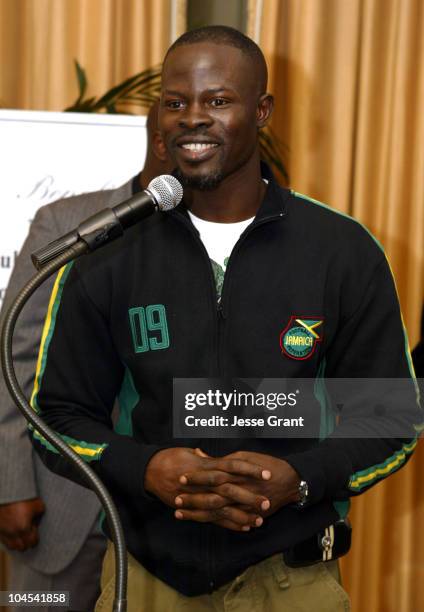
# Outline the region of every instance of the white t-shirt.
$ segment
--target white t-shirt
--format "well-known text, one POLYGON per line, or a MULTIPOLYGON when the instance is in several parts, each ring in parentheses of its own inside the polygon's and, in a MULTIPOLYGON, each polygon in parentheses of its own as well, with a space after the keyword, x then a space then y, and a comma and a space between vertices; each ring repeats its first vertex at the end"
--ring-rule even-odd
POLYGON ((211 260, 220 265, 224 271, 229 257, 234 246, 243 232, 252 222, 254 217, 240 222, 232 223, 220 223, 203 220, 188 211, 192 222, 195 226, 206 249, 211 260))
MULTIPOLYGON (((240 222, 232 223, 220 223, 212 222, 201 219, 188 210, 191 220, 199 232, 202 241, 206 249, 211 260, 220 266, 224 272, 232 250, 234 246, 243 232, 253 221, 254 217, 248 219, 240 222)), ((266 179, 262 179, 267 186, 269 181, 266 179)))
POLYGON ((221 290, 226 267, 229 258, 234 246, 243 232, 253 221, 254 217, 240 222, 232 223, 220 223, 203 220, 188 211, 192 222, 199 232, 202 241, 207 251, 213 267, 217 289, 218 299, 220 299, 221 290))

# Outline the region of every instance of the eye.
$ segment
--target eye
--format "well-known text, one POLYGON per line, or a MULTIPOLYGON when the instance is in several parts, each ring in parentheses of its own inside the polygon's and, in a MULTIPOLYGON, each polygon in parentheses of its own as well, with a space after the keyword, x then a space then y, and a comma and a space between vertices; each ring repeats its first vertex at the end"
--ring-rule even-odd
POLYGON ((212 106, 217 107, 223 106, 228 104, 228 100, 227 100, 223 98, 214 98, 213 100, 212 98, 211 104, 212 106))
POLYGON ((170 101, 166 101, 165 104, 166 108, 173 110, 177 110, 181 108, 183 108, 184 104, 182 100, 168 100, 170 101))

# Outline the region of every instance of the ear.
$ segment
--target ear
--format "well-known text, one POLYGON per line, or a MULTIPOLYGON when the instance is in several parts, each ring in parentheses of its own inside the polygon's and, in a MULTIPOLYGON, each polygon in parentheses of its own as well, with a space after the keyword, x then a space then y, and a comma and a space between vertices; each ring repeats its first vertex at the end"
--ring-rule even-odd
POLYGON ((164 162, 167 161, 168 158, 165 145, 159 130, 155 130, 153 134, 152 133, 151 144, 152 148, 155 155, 158 159, 164 162))
POLYGON ((274 97, 270 94, 266 93, 261 95, 258 102, 257 109, 257 127, 260 128, 264 127, 267 123, 272 113, 274 104, 274 97))

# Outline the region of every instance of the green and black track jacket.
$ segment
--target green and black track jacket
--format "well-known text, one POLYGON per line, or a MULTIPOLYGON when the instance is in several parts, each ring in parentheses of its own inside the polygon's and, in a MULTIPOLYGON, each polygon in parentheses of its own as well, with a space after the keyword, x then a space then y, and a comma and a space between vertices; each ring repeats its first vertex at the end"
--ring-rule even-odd
MULTIPOLYGON (((185 595, 203 594, 229 581, 250 566, 309 537, 346 514, 350 496, 358 494, 404 465, 417 445, 414 424, 422 420, 415 401, 407 424, 408 438, 367 439, 367 418, 362 414, 347 414, 350 425, 361 427, 365 438, 338 439, 325 432, 326 439, 251 439, 177 440, 172 438, 172 404, 173 378, 219 377, 266 378, 300 377, 305 378, 410 378, 407 347, 394 282, 384 253, 367 231, 355 221, 301 195, 282 188, 271 178, 262 204, 253 223, 243 232, 229 259, 218 308, 212 267, 205 249, 183 206, 169 213, 159 213, 132 227, 121 239, 61 270, 55 284, 44 329, 32 401, 33 408, 92 466, 110 490, 121 515, 129 552, 151 572, 185 595), (310 502, 303 510, 287 505, 266 519, 261 528, 237 533, 214 525, 175 520, 174 510, 143 491, 145 466, 156 450, 176 446, 201 447, 213 457, 244 449, 285 458, 309 484, 310 502), (322 322, 313 350, 282 346, 282 333, 295 317, 322 322), (120 403, 120 419, 114 427, 110 415, 117 395, 120 403)), ((39 433, 32 431, 33 443, 47 465, 57 473, 78 481, 76 474, 39 433)), ((329 410, 323 402, 316 410, 329 410)), ((325 413, 322 422, 332 422, 325 413)))

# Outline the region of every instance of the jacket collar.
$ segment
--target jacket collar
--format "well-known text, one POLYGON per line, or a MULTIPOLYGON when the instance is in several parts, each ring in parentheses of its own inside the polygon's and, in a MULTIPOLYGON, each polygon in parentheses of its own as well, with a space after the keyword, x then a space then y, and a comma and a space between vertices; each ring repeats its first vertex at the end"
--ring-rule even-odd
POLYGON ((268 183, 264 198, 257 212, 254 223, 260 222, 266 219, 270 219, 274 217, 282 217, 286 215, 287 211, 287 201, 289 192, 278 184, 272 171, 268 164, 261 160, 261 175, 268 183))
MULTIPOLYGON (((261 178, 267 181, 267 188, 262 202, 255 217, 253 224, 266 220, 285 216, 287 212, 287 202, 289 191, 278 184, 270 167, 266 162, 261 161, 261 178)), ((174 210, 167 214, 182 214, 189 219, 189 216, 183 199, 182 203, 174 210)))

